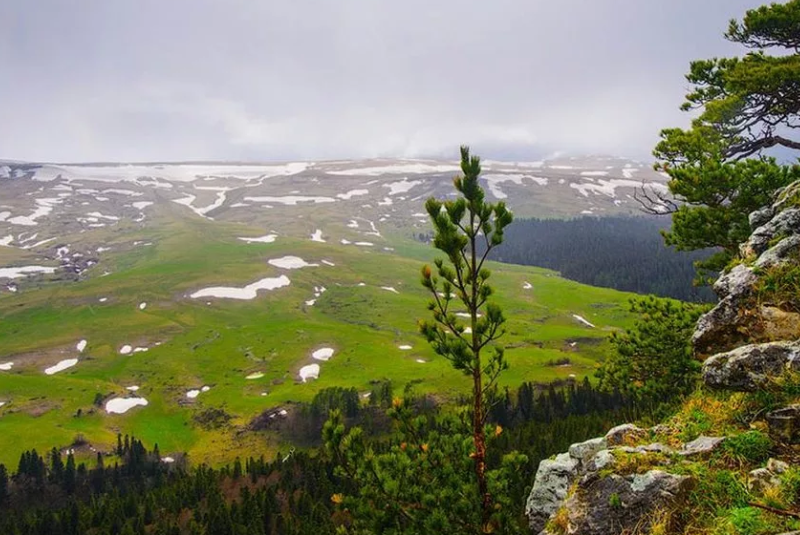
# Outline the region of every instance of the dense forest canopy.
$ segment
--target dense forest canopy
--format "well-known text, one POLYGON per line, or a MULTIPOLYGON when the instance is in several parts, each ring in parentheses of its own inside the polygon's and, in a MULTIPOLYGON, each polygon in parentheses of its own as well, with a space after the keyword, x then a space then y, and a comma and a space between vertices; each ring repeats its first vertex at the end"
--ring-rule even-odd
POLYGON ((582 217, 570 220, 528 219, 518 220, 506 230, 505 242, 491 254, 493 259, 503 262, 544 267, 558 271, 565 277, 583 283, 645 294, 652 294, 689 301, 711 301, 715 297, 709 288, 693 286, 694 270, 693 263, 708 257, 710 251, 682 252, 665 246, 659 232, 668 227, 669 220, 662 217, 582 217))

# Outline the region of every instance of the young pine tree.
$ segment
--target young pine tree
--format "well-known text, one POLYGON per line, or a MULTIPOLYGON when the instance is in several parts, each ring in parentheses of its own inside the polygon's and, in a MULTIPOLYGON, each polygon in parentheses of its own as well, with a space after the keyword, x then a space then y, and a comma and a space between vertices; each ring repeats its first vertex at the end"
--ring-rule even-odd
POLYGON ((457 199, 443 202, 431 197, 426 203, 426 209, 435 228, 433 246, 447 255, 447 262, 441 259, 435 261, 436 275, 428 264, 422 268, 422 285, 430 291, 432 298, 428 308, 433 312, 433 321, 421 322, 420 330, 438 354, 450 361, 454 368, 469 376, 472 381, 472 432, 475 450, 474 454, 475 472, 481 499, 483 525, 488 524, 493 505, 486 478, 486 439, 484 429, 488 412, 486 400, 492 398, 498 377, 507 366, 502 347, 490 345, 503 333, 502 326, 505 321, 500 307, 489 301, 493 289, 487 283, 491 273, 483 266, 491 250, 502 243, 504 230, 512 221, 512 215, 503 202, 492 204, 485 202, 483 189, 479 186, 480 157, 470 155, 469 147, 461 146, 461 168, 463 175, 454 179, 454 186, 460 195, 457 199), (463 306, 468 316, 469 330, 459 319, 454 310, 455 303, 463 306), (493 351, 487 359, 482 358, 483 349, 490 347, 493 351))
POLYGON ((447 255, 447 259, 435 261, 435 271, 426 265, 422 271, 422 283, 431 293, 432 320, 420 322, 420 330, 438 354, 471 379, 471 394, 466 419, 448 412, 436 419, 420 415, 413 399, 394 399, 388 412, 396 425, 396 431, 386 444, 368 441, 361 428, 345 429, 341 412, 333 411, 323 430, 326 449, 338 463, 337 474, 351 484, 330 497, 347 520, 341 527, 353 533, 407 534, 412 533, 460 534, 467 533, 515 533, 519 531, 522 499, 513 489, 521 488, 522 467, 528 459, 517 453, 508 454, 492 466, 487 466, 487 448, 502 431, 499 427, 489 434, 485 429, 489 402, 494 399, 498 376, 507 366, 501 349, 491 344, 502 334, 503 314, 498 306, 489 301, 493 291, 487 283, 490 273, 484 266, 489 251, 501 243, 505 228, 513 218, 503 203, 487 204, 478 181, 481 169, 479 158, 470 156, 468 148, 461 147, 461 175, 453 181, 460 198, 450 201, 427 200, 426 207, 435 227, 434 246, 447 255))

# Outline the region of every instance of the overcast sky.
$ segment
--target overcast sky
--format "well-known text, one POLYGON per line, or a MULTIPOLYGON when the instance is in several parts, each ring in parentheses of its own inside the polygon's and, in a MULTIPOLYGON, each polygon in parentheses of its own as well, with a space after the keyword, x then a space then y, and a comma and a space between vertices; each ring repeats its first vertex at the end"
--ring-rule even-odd
POLYGON ((689 117, 677 110, 688 87, 684 78, 690 60, 741 52, 722 38, 728 20, 764 2, 749 0, 0 0, 0 158, 43 161, 232 159, 263 160, 445 156, 454 159, 458 144, 469 143, 481 154, 497 158, 536 158, 558 151, 613 154, 647 159, 661 127, 686 125, 689 117))

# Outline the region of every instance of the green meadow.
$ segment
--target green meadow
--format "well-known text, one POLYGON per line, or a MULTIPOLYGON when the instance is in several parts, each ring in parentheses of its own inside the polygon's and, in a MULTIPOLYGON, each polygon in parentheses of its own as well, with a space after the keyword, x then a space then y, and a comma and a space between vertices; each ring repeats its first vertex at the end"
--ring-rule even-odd
MULTIPOLYGON (((193 459, 218 464, 239 455, 271 454, 284 445, 274 434, 246 430, 249 422, 263 412, 310 400, 319 390, 336 385, 369 391, 372 380, 391 379, 397 391, 413 380, 418 391, 435 393, 443 402, 467 391, 469 382, 432 351, 417 332, 417 321, 426 316, 427 294, 418 282, 421 265, 437 257, 435 249, 413 240, 400 230, 386 235, 372 247, 341 244, 331 237, 326 244, 283 234, 273 243, 245 243, 236 236, 261 236, 265 229, 192 218, 174 218, 163 212, 147 229, 120 229, 83 238, 112 248, 82 281, 72 282, 42 280, 0 297, 0 362, 15 362, 11 371, 0 371, 0 453, 0 462, 14 466, 23 448, 68 447, 81 435, 97 450, 112 449, 117 433, 132 434, 160 447, 162 454, 185 452, 193 459), (292 280, 289 286, 259 293, 256 299, 189 298, 190 293, 212 286, 242 287, 266 277, 283 275, 292 280), (208 431, 195 423, 195 415, 208 408, 221 408, 232 416, 230 427, 208 431), (103 404, 112 397, 144 397, 149 404, 120 415, 107 414, 103 404), (266 262, 289 254, 319 266, 288 270, 274 267, 266 262), (319 363, 320 378, 303 383, 298 376, 301 366, 319 363), (42 371, 62 360, 78 357, 78 364, 51 376, 42 371), (322 347, 334 348, 334 356, 327 362, 314 362, 310 353, 322 347), (313 306, 306 305, 319 285, 326 288, 313 306), (190 400, 185 393, 205 386, 211 388, 190 400), (119 354, 125 344, 148 351, 119 354), (80 356, 75 345, 84 338, 89 344, 80 356), (259 379, 245 379, 250 374, 264 374, 259 379)), ((502 380, 512 388, 523 381, 545 381, 591 375, 608 348, 607 335, 632 321, 626 307, 630 294, 573 283, 545 269, 491 264, 495 296, 509 320, 502 340, 511 367, 502 380), (593 329, 574 319, 575 313, 597 326, 593 329), (567 357, 570 364, 558 366, 553 362, 567 357)))

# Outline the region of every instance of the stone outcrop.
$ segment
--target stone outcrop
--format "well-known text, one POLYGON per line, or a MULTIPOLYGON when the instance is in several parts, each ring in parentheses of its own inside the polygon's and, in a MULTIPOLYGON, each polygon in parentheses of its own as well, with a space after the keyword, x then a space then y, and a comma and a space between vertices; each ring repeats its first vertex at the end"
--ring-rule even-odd
POLYGON ((720 300, 714 308, 700 318, 692 341, 697 354, 704 357, 723 351, 727 351, 748 343, 800 339, 800 315, 794 310, 784 308, 782 303, 764 301, 763 296, 757 294, 756 288, 764 271, 782 266, 790 262, 796 262, 800 253, 800 208, 791 205, 790 201, 796 202, 800 193, 800 182, 786 188, 778 194, 778 200, 771 206, 750 214, 750 223, 754 230, 748 241, 740 249, 745 262, 722 274, 713 287, 720 300))
MULTIPOLYGON (((612 429, 605 436, 572 445, 567 452, 540 463, 531 492, 526 503, 526 511, 532 531, 537 534, 548 535, 553 533, 547 526, 557 519, 566 523, 566 532, 580 534, 604 534, 622 533, 642 524, 642 518, 662 508, 673 505, 682 498, 692 482, 690 478, 676 475, 660 470, 652 470, 642 474, 615 474, 616 455, 637 455, 670 454, 675 453, 672 448, 657 442, 635 446, 630 445, 648 437, 652 432, 628 423, 612 429)), ((693 445, 689 444, 691 451, 697 452, 707 447, 704 440, 693 445)), ((722 439, 705 439, 711 441, 722 439)))
MULTIPOLYGON (((572 445, 567 452, 541 463, 526 505, 531 530, 537 535, 616 535, 634 533, 647 533, 661 512, 678 509, 694 482, 674 469, 676 465, 704 461, 726 446, 725 436, 701 436, 682 444, 676 444, 676 433, 668 426, 660 425, 648 430, 628 423, 611 429, 605 436, 572 445), (663 444, 655 439, 667 436, 663 444)), ((780 192, 774 204, 750 215, 752 235, 741 248, 745 261, 720 276, 713 288, 721 300, 714 308, 699 319, 692 341, 697 356, 703 360, 702 379, 706 386, 719 390, 751 392, 779 385, 789 374, 800 373, 800 319, 798 298, 777 294, 765 282, 769 273, 794 267, 800 257, 800 188, 799 181, 780 192)), ((793 404, 759 415, 761 429, 767 429, 775 444, 800 444, 800 404, 793 404)), ((785 462, 771 458, 765 467, 757 467, 746 474, 750 492, 759 495, 781 483, 779 476, 789 468, 785 462)))
POLYGON ((755 391, 791 371, 800 371, 800 340, 789 342, 776 342, 743 346, 728 352, 717 354, 709 358, 703 363, 702 372, 703 380, 707 386, 714 388, 738 391, 755 391))

